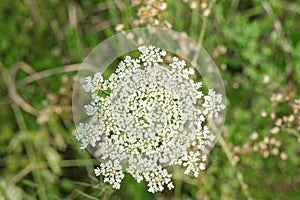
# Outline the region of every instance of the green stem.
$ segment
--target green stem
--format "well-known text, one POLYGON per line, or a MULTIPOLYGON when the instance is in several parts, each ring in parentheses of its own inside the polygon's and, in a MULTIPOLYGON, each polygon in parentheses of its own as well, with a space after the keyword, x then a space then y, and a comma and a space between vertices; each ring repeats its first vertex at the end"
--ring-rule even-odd
POLYGON ((200 45, 201 46, 202 46, 204 38, 206 32, 207 24, 208 20, 207 17, 204 17, 201 28, 198 40, 198 42, 200 45))
MULTIPOLYGON (((208 20, 208 16, 204 17, 203 17, 200 33, 198 39, 198 43, 199 43, 201 47, 196 50, 194 57, 192 61, 192 63, 197 63, 198 57, 199 59, 199 54, 201 49, 200 48, 202 47, 206 31, 207 27, 208 20)), ((212 10, 212 8, 216 0, 212 0, 209 5, 207 9, 212 10)))

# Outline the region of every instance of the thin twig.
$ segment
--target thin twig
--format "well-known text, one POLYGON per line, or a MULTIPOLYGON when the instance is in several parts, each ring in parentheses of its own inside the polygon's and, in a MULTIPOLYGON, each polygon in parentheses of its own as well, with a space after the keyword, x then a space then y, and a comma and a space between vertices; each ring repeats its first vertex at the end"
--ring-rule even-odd
POLYGON ((72 65, 68 65, 55 68, 46 70, 32 74, 33 75, 28 76, 20 81, 18 82, 18 86, 22 87, 32 82, 48 77, 53 75, 62 73, 78 71, 81 65, 82 64, 70 64, 72 65))
POLYGON ((19 69, 25 70, 24 71, 28 74, 32 74, 36 72, 31 66, 26 63, 22 61, 18 62, 17 62, 12 65, 12 67, 11 72, 15 74, 19 69))
MULTIPOLYGON (((27 63, 23 61, 19 61, 19 62, 14 63, 11 67, 10 73, 13 78, 14 81, 15 79, 15 77, 17 73, 19 70, 23 70, 25 72, 29 75, 35 74, 36 72, 36 70, 28 64, 27 63)), ((40 80, 38 80, 37 83, 41 84, 40 80)))
POLYGON ((31 114, 37 116, 39 115, 39 111, 37 110, 24 100, 17 92, 14 80, 14 74, 10 74, 6 68, 0 62, 0 70, 5 74, 4 79, 6 82, 8 89, 9 93, 9 97, 13 100, 14 103, 22 108, 22 109, 31 114))

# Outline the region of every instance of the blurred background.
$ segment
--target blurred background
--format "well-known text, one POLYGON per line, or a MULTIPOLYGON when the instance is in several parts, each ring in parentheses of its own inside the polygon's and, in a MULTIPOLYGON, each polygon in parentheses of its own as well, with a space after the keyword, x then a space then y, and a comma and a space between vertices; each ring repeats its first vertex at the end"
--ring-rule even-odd
POLYGON ((300 193, 300 12, 300 0, 183 0, 65 0, 0 0, 0 7, 0 200, 37 199, 201 199, 249 199, 299 199, 300 193), (122 31, 145 26, 165 27, 184 32, 201 44, 212 57, 222 74, 227 94, 227 118, 222 135, 210 155, 207 169, 197 178, 183 176, 183 171, 176 169, 174 173, 175 190, 154 194, 148 193, 146 183, 139 184, 127 174, 120 190, 114 190, 100 178, 93 175, 93 168, 99 163, 87 152, 79 149, 80 144, 74 138, 75 131, 71 108, 73 78, 86 55, 102 41, 115 34, 122 31))

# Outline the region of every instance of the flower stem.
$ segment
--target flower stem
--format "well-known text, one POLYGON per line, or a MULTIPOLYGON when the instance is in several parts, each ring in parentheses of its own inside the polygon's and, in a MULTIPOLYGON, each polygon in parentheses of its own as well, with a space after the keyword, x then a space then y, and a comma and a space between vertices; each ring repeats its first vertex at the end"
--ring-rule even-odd
POLYGON ((198 40, 198 42, 200 45, 201 46, 202 46, 206 30, 207 24, 207 20, 208 22, 207 17, 204 17, 201 28, 198 40))

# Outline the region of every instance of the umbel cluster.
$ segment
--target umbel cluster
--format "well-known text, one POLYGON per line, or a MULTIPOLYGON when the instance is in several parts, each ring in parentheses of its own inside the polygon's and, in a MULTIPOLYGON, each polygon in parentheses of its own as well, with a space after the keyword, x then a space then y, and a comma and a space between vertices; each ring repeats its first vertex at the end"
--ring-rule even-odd
POLYGON ((180 165, 185 168, 185 174, 191 174, 197 177, 200 171, 205 169, 204 163, 207 159, 207 151, 215 139, 215 135, 210 130, 207 119, 212 118, 218 118, 218 113, 226 108, 222 102, 222 95, 209 88, 207 94, 203 94, 202 83, 191 78, 195 73, 194 69, 186 65, 186 62, 175 57, 167 64, 166 60, 167 52, 153 46, 142 46, 138 48, 140 54, 138 58, 127 56, 119 63, 115 72, 105 79, 99 71, 92 76, 85 77, 84 89, 90 96, 91 102, 85 106, 86 112, 90 117, 90 121, 79 124, 79 131, 76 137, 81 143, 81 149, 91 147, 101 153, 98 157, 101 161, 100 166, 95 169, 95 174, 104 176, 104 182, 110 183, 113 188, 119 189, 125 172, 131 174, 138 182, 145 180, 148 184, 148 191, 153 192, 162 191, 166 186, 169 190, 174 187, 171 180, 172 176, 165 167, 176 165, 180 165))

